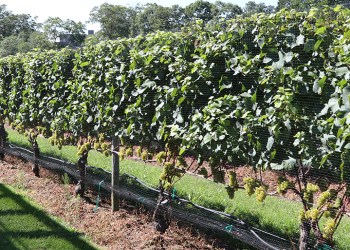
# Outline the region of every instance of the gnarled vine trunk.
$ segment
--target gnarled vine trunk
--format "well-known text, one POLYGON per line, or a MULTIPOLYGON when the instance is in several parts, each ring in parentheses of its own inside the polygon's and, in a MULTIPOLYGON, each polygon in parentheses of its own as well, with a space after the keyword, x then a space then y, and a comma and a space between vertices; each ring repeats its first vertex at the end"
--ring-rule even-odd
POLYGON ((32 147, 34 154, 34 164, 32 168, 32 170, 36 177, 40 177, 40 173, 38 161, 36 160, 38 160, 40 156, 40 152, 38 144, 36 140, 37 139, 32 139, 31 141, 32 147))
MULTIPOLYGON (((161 180, 159 186, 160 190, 156 207, 153 214, 153 220, 155 223, 155 229, 160 232, 163 233, 167 230, 170 224, 171 220, 171 215, 169 211, 169 208, 166 208, 163 203, 164 202, 171 202, 171 198, 166 201, 166 198, 164 192, 164 188, 161 180)), ((171 205, 172 204, 168 205, 171 206, 171 205)))
POLYGON ((299 250, 306 250, 307 248, 308 243, 310 239, 311 225, 310 220, 303 220, 300 224, 300 229, 299 246, 299 250))
POLYGON ((85 189, 86 170, 86 168, 88 155, 88 151, 84 151, 80 157, 78 161, 77 165, 80 175, 80 180, 78 184, 79 185, 81 185, 76 189, 78 190, 77 193, 78 194, 82 196, 84 195, 85 189))
POLYGON ((7 141, 7 133, 5 129, 3 122, 1 125, 0 123, 0 160, 3 160, 5 155, 4 154, 3 149, 7 141))

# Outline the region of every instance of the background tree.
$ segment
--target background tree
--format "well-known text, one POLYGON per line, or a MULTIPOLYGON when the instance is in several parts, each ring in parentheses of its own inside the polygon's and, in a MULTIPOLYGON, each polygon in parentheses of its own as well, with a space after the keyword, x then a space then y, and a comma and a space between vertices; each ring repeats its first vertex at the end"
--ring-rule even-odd
POLYGON ((325 5, 333 6, 334 5, 341 4, 345 6, 345 7, 349 7, 349 1, 345 0, 279 0, 276 9, 278 11, 284 8, 289 9, 295 9, 301 11, 306 11, 310 9, 312 7, 321 7, 325 5))
POLYGON ((54 42, 58 42, 59 38, 63 38, 65 35, 67 38, 69 47, 70 46, 78 46, 82 44, 85 38, 85 25, 80 22, 76 22, 70 19, 64 20, 58 17, 49 17, 43 24, 43 28, 44 32, 48 38, 49 39, 54 42))
POLYGON ((46 35, 44 33, 37 31, 27 33, 29 32, 23 32, 16 36, 16 35, 9 36, 3 39, 0 43, 0 57, 6 57, 4 56, 14 55, 18 53, 24 53, 30 51, 34 49, 43 49, 41 50, 53 49, 55 48, 55 44, 47 39, 46 35))
POLYGON ((164 31, 169 31, 176 27, 177 18, 174 16, 171 8, 158 5, 154 3, 150 3, 152 4, 147 4, 139 7, 138 12, 135 18, 133 26, 133 35, 145 34, 159 30, 164 31))
POLYGON ((6 5, 0 5, 0 40, 6 37, 14 35, 17 35, 22 32, 30 32, 35 31, 38 25, 36 21, 36 18, 28 14, 12 14, 12 12, 8 10, 7 9, 6 5))
POLYGON ((119 37, 130 37, 130 27, 132 26, 135 15, 136 14, 134 9, 119 5, 113 5, 105 3, 98 7, 94 7, 90 13, 90 23, 99 23, 101 27, 100 33, 101 33, 103 37, 110 39, 115 39, 119 37))
POLYGON ((230 3, 226 3, 222 1, 216 1, 215 4, 217 11, 217 17, 221 17, 229 19, 232 18, 236 17, 238 15, 242 14, 243 12, 242 8, 235 4, 230 3))
POLYGON ((192 21, 196 19, 200 19, 204 21, 205 22, 207 22, 211 20, 218 14, 218 10, 215 5, 207 1, 199 0, 197 0, 197 1, 185 7, 185 13, 187 21, 192 21))
POLYGON ((172 28, 175 31, 179 31, 185 24, 185 19, 184 8, 178 5, 174 5, 169 8, 171 8, 171 12, 170 21, 172 28))
POLYGON ((244 14, 247 16, 249 16, 253 14, 260 13, 265 13, 269 14, 274 12, 275 11, 275 7, 271 5, 266 5, 265 3, 261 2, 262 3, 257 3, 253 1, 248 1, 250 2, 247 2, 243 10, 244 10, 244 14))

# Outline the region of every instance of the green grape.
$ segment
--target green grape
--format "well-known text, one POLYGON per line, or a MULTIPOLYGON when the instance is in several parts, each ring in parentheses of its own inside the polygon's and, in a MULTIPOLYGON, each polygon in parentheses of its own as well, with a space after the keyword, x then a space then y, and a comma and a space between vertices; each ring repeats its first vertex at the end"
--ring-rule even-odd
POLYGON ((164 165, 164 172, 168 175, 170 175, 172 170, 173 170, 174 167, 172 163, 170 162, 165 162, 164 165))
POLYGON ((329 191, 324 191, 326 192, 322 192, 319 197, 318 200, 317 204, 318 206, 319 207, 325 204, 326 200, 327 202, 331 197, 331 192, 329 191))
POLYGON ((282 195, 284 195, 290 187, 290 182, 284 177, 280 176, 279 178, 278 176, 278 181, 277 192, 282 195))
POLYGON ((323 229, 323 237, 326 239, 331 240, 335 230, 336 223, 334 219, 328 219, 325 223, 323 229))
POLYGON ((309 192, 305 191, 303 195, 303 197, 306 201, 311 202, 313 197, 313 195, 309 192))
POLYGON ((94 149, 97 150, 100 148, 101 144, 97 142, 95 143, 94 144, 94 149))
POLYGON ((120 160, 124 160, 125 158, 125 149, 123 148, 122 147, 119 151, 119 158, 120 160))
POLYGON ((332 215, 330 211, 325 211, 323 215, 324 215, 325 218, 329 218, 333 216, 332 215))
POLYGON ((263 202, 265 200, 267 193, 266 194, 266 190, 263 186, 259 186, 261 187, 257 187, 255 190, 255 193, 257 201, 259 202, 263 202))
POLYGON ((245 177, 243 180, 244 184, 244 188, 245 188, 247 194, 250 196, 253 194, 254 194, 254 189, 256 186, 256 180, 250 177, 245 177))
POLYGON ((140 157, 141 157, 142 152, 142 148, 143 147, 139 146, 136 151, 137 156, 140 157))
POLYGON ((133 156, 133 149, 132 148, 128 148, 128 150, 127 148, 125 152, 126 156, 131 157, 133 156))
POLYGON ((102 144, 105 140, 105 135, 103 134, 99 134, 98 140, 99 144, 102 144))
POLYGON ((342 199, 338 197, 338 199, 337 197, 334 203, 333 207, 336 208, 336 209, 341 207, 342 203, 342 199))
POLYGON ((311 203, 313 202, 313 198, 314 192, 315 194, 318 190, 319 192, 319 187, 316 185, 311 183, 307 183, 306 190, 304 191, 304 195, 303 195, 305 200, 311 203))
POLYGON ((104 142, 104 143, 101 144, 101 148, 103 151, 108 150, 108 144, 104 142))
POLYGON ((228 173, 229 177, 229 186, 234 189, 237 190, 239 186, 238 184, 237 177, 236 173, 232 171, 231 171, 228 173))
POLYGON ((156 156, 156 159, 159 164, 160 164, 165 160, 166 154, 164 151, 159 152, 156 156))
POLYGON ((144 161, 148 160, 148 151, 146 150, 144 151, 143 151, 141 155, 141 159, 144 161))
POLYGON ((315 192, 319 191, 319 187, 316 185, 311 183, 307 183, 306 191, 313 194, 313 193, 317 193, 315 192))
POLYGON ((305 213, 305 218, 310 219, 315 221, 316 220, 317 220, 319 214, 319 210, 315 208, 313 208, 309 210, 305 213))
POLYGON ((300 222, 304 221, 306 218, 305 212, 302 208, 299 212, 298 218, 300 222))
POLYGON ((104 153, 103 154, 107 157, 110 155, 110 151, 106 150, 102 152, 104 153))

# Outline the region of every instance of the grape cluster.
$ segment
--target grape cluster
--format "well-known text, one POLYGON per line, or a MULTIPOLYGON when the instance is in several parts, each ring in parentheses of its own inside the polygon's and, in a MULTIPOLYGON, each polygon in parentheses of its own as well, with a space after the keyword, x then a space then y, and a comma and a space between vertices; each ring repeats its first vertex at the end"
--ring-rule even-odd
POLYGON ((228 173, 229 179, 229 186, 235 189, 236 190, 238 189, 239 185, 238 186, 237 174, 235 172, 231 171, 228 173))
POLYGON ((132 147, 130 147, 126 149, 125 154, 126 156, 131 157, 133 156, 133 151, 132 147))
POLYGON ((229 183, 227 187, 226 186, 226 190, 228 194, 230 199, 233 199, 234 197, 235 191, 237 191, 239 186, 238 185, 237 176, 235 172, 231 171, 228 173, 229 179, 229 183))
POLYGON ((325 223, 323 229, 323 237, 326 239, 331 240, 335 230, 336 223, 334 219, 328 219, 325 223))
POLYGON ((303 196, 305 200, 311 203, 313 202, 313 198, 314 192, 315 194, 318 190, 319 192, 319 187, 316 185, 311 183, 307 183, 306 190, 305 188, 304 194, 303 196))
POLYGON ((256 188, 255 191, 256 198, 258 202, 263 202, 265 199, 267 195, 267 192, 266 187, 262 186, 260 186, 256 188))
POLYGON ((25 126, 21 123, 17 123, 13 122, 15 123, 11 123, 11 127, 17 131, 21 134, 24 134, 25 132, 25 126))
POLYGON ((141 158, 142 151, 142 147, 140 146, 139 146, 136 151, 136 155, 141 158))
POLYGON ((290 187, 291 185, 290 183, 285 177, 281 176, 279 178, 278 176, 278 181, 277 192, 282 195, 284 195, 290 187))
POLYGON ((160 152, 156 155, 156 159, 159 164, 162 164, 166 157, 166 152, 162 151, 160 152))
POLYGON ((319 214, 319 210, 317 208, 313 208, 311 209, 306 211, 305 216, 306 219, 310 219, 316 221, 318 218, 319 214))
POLYGON ((120 148, 119 153, 119 158, 120 160, 124 160, 125 158, 125 148, 120 148))
POLYGON ((305 212, 302 208, 299 212, 298 217, 299 221, 301 222, 305 220, 306 218, 305 212))
POLYGON ((169 162, 166 162, 165 161, 163 170, 160 176, 160 180, 164 181, 163 184, 166 189, 172 187, 175 177, 181 178, 183 171, 182 170, 175 167, 173 163, 169 162))
POLYGON ((78 154, 79 156, 84 154, 84 152, 86 152, 90 150, 91 150, 91 143, 89 142, 87 142, 82 145, 78 146, 78 154))
POLYGON ((148 150, 144 150, 141 154, 141 158, 143 161, 147 161, 148 159, 148 155, 149 157, 148 152, 148 150))
POLYGON ((245 189, 247 194, 250 196, 254 194, 254 191, 257 185, 257 181, 254 179, 250 177, 246 177, 243 179, 244 185, 244 189, 245 189))
POLYGON ((317 206, 319 207, 323 206, 326 202, 332 198, 332 195, 330 191, 328 190, 326 191, 321 193, 319 197, 317 202, 317 206))

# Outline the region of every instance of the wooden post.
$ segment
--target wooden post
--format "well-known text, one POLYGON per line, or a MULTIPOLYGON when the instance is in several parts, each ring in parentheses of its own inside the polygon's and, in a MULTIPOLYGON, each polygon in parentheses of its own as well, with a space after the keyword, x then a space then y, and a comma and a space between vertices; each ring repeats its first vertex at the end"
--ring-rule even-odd
POLYGON ((111 190, 111 199, 112 211, 119 211, 119 195, 117 191, 114 190, 119 190, 119 142, 119 138, 114 136, 112 138, 112 171, 111 190))

